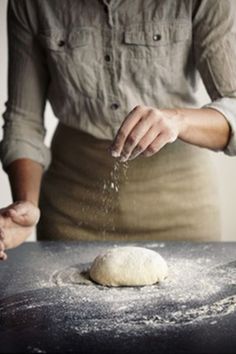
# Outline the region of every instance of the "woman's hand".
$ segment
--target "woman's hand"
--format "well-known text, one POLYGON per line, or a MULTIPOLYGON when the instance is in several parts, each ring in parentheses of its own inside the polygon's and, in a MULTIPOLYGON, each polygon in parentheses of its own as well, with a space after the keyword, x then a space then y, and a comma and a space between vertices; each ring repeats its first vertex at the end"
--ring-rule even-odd
POLYGON ((40 217, 40 210, 32 203, 28 201, 20 201, 12 204, 7 207, 0 210, 0 260, 5 260, 7 257, 5 250, 19 246, 22 243, 30 236, 32 232, 34 227, 37 223, 40 217))
POLYGON ((182 117, 177 110, 160 110, 155 108, 144 106, 136 106, 127 116, 121 126, 117 134, 111 147, 111 152, 113 157, 121 157, 121 161, 123 162, 134 159, 141 154, 147 157, 156 153, 168 143, 174 142, 178 137, 183 124, 182 117))
POLYGON ((187 143, 200 147, 206 148, 215 151, 223 151, 228 145, 231 135, 230 125, 224 115, 212 108, 188 108, 168 109, 160 110, 155 108, 144 106, 136 106, 128 115, 124 120, 110 148, 113 157, 121 157, 122 162, 133 159, 141 154, 145 156, 151 156, 157 152, 168 143, 174 142, 178 138, 187 143))

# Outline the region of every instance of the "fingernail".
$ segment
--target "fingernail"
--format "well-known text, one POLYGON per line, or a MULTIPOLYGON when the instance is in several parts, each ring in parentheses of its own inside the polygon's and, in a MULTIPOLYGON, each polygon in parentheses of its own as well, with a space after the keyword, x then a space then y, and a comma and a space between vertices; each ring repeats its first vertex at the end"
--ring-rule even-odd
POLYGON ((138 155, 131 155, 129 158, 130 161, 135 159, 138 155))
POLYGON ((111 155, 116 158, 121 156, 120 155, 117 151, 114 150, 111 150, 111 155))
POLYGON ((5 261, 7 259, 7 255, 4 253, 0 253, 0 260, 5 261))
POLYGON ((128 158, 127 156, 123 156, 120 158, 120 162, 127 162, 128 158))

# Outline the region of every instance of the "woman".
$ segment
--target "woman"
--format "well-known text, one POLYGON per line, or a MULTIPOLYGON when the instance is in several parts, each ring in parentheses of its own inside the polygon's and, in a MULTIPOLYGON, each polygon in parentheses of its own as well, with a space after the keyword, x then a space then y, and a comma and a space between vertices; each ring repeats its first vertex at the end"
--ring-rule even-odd
POLYGON ((215 185, 207 150, 222 151, 230 155, 236 155, 235 123, 236 119, 236 51, 233 30, 234 13, 231 1, 200 0, 154 1, 133 0, 130 8, 130 1, 75 1, 10 0, 8 12, 9 58, 9 96, 5 113, 4 136, 1 146, 1 160, 10 180, 14 203, 1 211, 0 258, 6 259, 5 250, 20 244, 29 236, 41 215, 37 230, 37 239, 66 240, 158 240, 162 239, 187 240, 217 240, 220 236, 219 213, 215 185), (59 121, 50 150, 44 145, 45 130, 43 120, 45 103, 48 98, 59 121), (201 75, 212 102, 203 107, 196 94, 201 75), (41 179, 42 183, 39 208, 38 203, 41 179))

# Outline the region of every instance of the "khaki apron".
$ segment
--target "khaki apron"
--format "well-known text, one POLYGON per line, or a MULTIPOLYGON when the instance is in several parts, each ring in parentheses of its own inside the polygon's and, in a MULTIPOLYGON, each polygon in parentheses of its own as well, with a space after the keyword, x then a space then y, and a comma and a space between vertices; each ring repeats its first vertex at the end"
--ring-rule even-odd
POLYGON ((205 149, 195 147, 178 140, 174 143, 166 145, 160 152, 149 158, 141 157, 127 163, 120 163, 109 155, 108 148, 111 142, 97 139, 92 136, 59 123, 52 141, 52 163, 43 178, 40 199, 41 218, 37 228, 37 240, 127 240, 131 241, 142 240, 220 240, 220 220, 217 190, 209 152, 205 149))

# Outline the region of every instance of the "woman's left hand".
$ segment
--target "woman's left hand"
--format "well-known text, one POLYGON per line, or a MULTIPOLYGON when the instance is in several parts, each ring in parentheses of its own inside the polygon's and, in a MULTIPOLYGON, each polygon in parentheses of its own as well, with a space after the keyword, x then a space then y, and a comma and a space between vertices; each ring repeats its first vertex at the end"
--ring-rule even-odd
POLYGON ((16 247, 23 243, 31 234, 34 228, 39 220, 40 215, 40 211, 38 207, 29 201, 17 201, 6 207, 0 209, 0 260, 6 260, 7 256, 4 250, 16 247))
POLYGON ((121 157, 122 162, 133 159, 142 154, 147 157, 151 156, 157 152, 168 143, 174 142, 178 137, 183 124, 181 116, 177 110, 160 110, 152 107, 142 106, 136 106, 127 116, 121 126, 111 146, 111 152, 113 157, 121 157))

